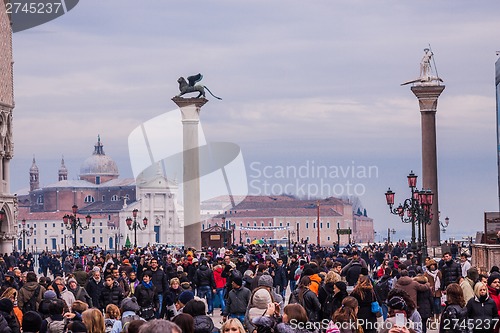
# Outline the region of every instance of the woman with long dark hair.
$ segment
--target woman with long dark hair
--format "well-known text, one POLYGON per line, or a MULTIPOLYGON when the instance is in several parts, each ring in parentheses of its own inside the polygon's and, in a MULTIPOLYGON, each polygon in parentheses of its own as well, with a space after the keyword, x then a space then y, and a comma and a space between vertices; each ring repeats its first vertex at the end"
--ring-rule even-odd
POLYGON ((326 333, 363 333, 363 329, 359 326, 358 321, 358 312, 359 306, 357 299, 350 296, 346 296, 342 301, 341 307, 335 311, 329 324, 326 330, 326 333))
POLYGON ((377 314, 372 312, 372 303, 377 301, 373 287, 373 286, 368 276, 364 275, 360 275, 356 286, 350 295, 355 298, 359 304, 358 318, 362 320, 362 328, 365 333, 376 333, 377 314))

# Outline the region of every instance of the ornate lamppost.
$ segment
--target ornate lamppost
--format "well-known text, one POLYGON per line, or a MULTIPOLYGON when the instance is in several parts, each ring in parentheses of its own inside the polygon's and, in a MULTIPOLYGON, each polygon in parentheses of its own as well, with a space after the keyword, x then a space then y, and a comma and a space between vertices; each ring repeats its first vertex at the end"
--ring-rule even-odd
POLYGON ((396 233, 396 231, 393 227, 392 231, 389 227, 388 229, 388 234, 387 241, 388 239, 388 244, 390 244, 391 240, 391 233, 394 234, 396 233))
POLYGON ((147 226, 148 222, 148 220, 145 216, 143 219, 143 226, 141 227, 140 223, 137 222, 137 217, 138 209, 135 209, 132 211, 133 215, 133 220, 129 216, 126 220, 126 223, 129 229, 129 230, 134 231, 134 248, 137 248, 137 229, 141 230, 145 230, 147 226))
POLYGON ((421 250, 422 259, 423 258, 427 257, 427 249, 426 226, 431 224, 432 218, 431 208, 433 201, 433 194, 431 189, 418 191, 416 184, 417 182, 417 177, 412 170, 407 177, 409 186, 411 191, 411 197, 404 200, 404 202, 394 209, 394 197, 395 193, 389 188, 385 194, 387 203, 392 214, 398 215, 403 223, 411 223, 412 229, 411 248, 414 253, 421 250), (416 228, 418 228, 418 245, 416 241, 416 228))
POLYGON ((78 207, 77 205, 73 205, 72 208, 72 215, 67 214, 63 216, 63 221, 65 226, 67 230, 72 230, 73 234, 73 250, 76 251, 76 237, 77 239, 76 233, 77 229, 87 230, 90 226, 91 220, 92 219, 90 215, 87 215, 85 218, 86 222, 86 226, 81 222, 79 217, 77 217, 77 213, 78 207))
POLYGON ((34 234, 33 233, 34 228, 32 227, 31 226, 28 230, 26 227, 26 220, 24 219, 22 219, 21 224, 22 224, 22 228, 18 234, 22 236, 23 244, 23 251, 26 251, 26 236, 29 237, 34 234))

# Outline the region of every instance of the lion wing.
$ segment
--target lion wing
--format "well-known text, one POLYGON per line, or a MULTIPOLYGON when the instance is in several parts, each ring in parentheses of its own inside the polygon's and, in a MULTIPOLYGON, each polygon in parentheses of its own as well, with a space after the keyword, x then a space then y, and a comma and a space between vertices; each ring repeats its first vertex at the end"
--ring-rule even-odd
POLYGON ((190 76, 187 77, 188 82, 189 86, 193 86, 198 82, 202 80, 203 76, 202 74, 198 73, 198 74, 190 76))

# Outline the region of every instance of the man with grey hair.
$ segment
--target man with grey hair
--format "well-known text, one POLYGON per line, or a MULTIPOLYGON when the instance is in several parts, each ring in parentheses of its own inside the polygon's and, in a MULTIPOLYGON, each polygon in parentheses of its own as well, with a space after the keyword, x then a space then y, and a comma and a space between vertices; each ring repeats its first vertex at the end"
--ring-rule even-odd
POLYGON ((174 323, 173 322, 162 319, 156 319, 149 321, 142 325, 139 330, 139 333, 182 333, 182 331, 179 326, 178 326, 174 323))

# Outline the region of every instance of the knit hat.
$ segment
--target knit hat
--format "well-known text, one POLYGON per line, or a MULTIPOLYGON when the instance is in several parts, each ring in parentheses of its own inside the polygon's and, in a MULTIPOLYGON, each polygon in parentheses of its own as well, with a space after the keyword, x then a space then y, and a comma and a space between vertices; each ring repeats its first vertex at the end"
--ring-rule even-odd
POLYGON ((23 315, 22 326, 24 332, 39 332, 42 324, 42 317, 37 312, 33 311, 28 311, 23 315))
POLYGON ((0 311, 4 311, 4 312, 8 313, 12 312, 14 306, 13 303, 10 299, 6 298, 2 298, 1 300, 0 298, 0 311))
POLYGON ((241 276, 235 276, 234 278, 233 276, 233 281, 236 285, 241 286, 243 285, 243 281, 241 276))
POLYGON ((496 273, 491 274, 488 278, 487 283, 489 285, 491 285, 494 281, 496 279, 500 279, 500 274, 496 273))
POLYGON ((71 278, 69 280, 68 278, 67 285, 68 285, 72 282, 76 283, 78 285, 77 281, 75 280, 77 279, 71 278))
POLYGON ((179 295, 178 300, 179 302, 185 305, 188 302, 193 299, 194 299, 194 295, 193 292, 189 291, 184 291, 179 295))
POLYGON ((272 288, 273 286, 273 278, 269 275, 266 274, 261 276, 260 277, 258 281, 258 286, 264 286, 272 288))
POLYGON ((184 272, 184 270, 182 266, 178 266, 177 268, 177 272, 184 272))
POLYGON ((44 299, 55 299, 57 297, 56 293, 52 290, 47 290, 44 294, 44 299))
MULTIPOLYGON (((88 331, 84 323, 80 321, 75 321, 77 320, 73 321, 67 326, 71 325, 71 332, 76 333, 87 333, 88 331)), ((23 329, 24 331, 24 327, 23 325, 23 329)))
POLYGON ((435 265, 436 269, 438 267, 437 263, 434 259, 430 259, 427 263, 426 267, 429 268, 431 267, 429 266, 435 265))
POLYGON ((128 298, 124 298, 121 303, 120 306, 123 312, 127 311, 131 311, 136 312, 140 310, 140 306, 138 305, 136 297, 126 297, 128 298))
POLYGON ((347 287, 346 283, 342 281, 339 281, 335 283, 335 285, 339 290, 343 291, 347 291, 347 287))

